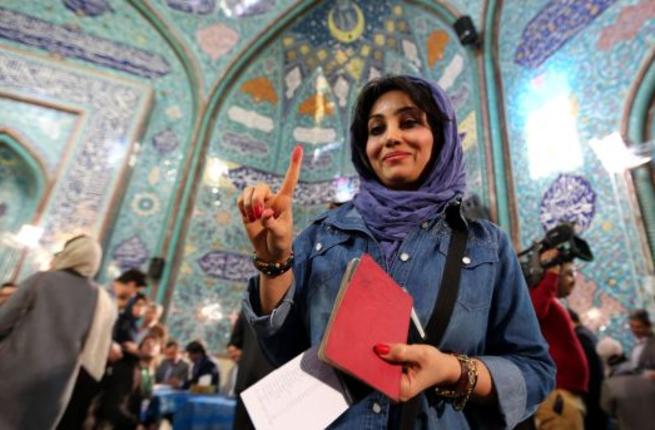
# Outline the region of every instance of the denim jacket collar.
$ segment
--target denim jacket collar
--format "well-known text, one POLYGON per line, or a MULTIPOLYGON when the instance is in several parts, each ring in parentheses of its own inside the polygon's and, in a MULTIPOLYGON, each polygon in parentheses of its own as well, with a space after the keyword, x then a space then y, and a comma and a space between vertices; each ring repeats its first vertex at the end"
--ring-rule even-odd
MULTIPOLYGON (((345 231, 359 231, 364 233, 373 238, 362 217, 351 202, 347 202, 335 210, 325 212, 314 219, 314 222, 319 222, 323 220, 326 224, 345 231)), ((454 197, 446 206, 444 210, 431 219, 426 221, 431 229, 435 224, 443 219, 445 212, 448 226, 452 228, 468 228, 468 223, 462 212, 461 197, 454 197)))

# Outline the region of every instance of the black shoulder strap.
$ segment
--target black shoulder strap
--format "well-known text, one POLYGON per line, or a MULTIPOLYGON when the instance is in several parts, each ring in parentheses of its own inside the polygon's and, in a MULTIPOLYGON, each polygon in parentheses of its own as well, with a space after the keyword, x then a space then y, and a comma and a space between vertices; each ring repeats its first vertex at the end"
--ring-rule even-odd
POLYGON ((439 292, 431 318, 426 328, 426 342, 438 347, 447 327, 458 295, 461 270, 468 233, 466 229, 461 230, 453 229, 439 292))
MULTIPOLYGON (((468 236, 468 226, 460 211, 460 205, 456 204, 446 208, 446 218, 452 232, 438 296, 429 322, 425 330, 426 336, 425 342, 438 347, 449 323, 458 294, 462 262, 468 236)), ((400 430, 413 430, 419 410, 420 402, 420 396, 416 396, 401 407, 400 430)))

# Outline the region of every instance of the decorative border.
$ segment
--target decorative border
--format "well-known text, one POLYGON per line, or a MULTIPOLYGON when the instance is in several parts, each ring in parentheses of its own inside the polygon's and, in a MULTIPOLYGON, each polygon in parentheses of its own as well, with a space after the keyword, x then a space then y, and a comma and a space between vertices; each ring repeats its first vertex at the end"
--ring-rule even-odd
POLYGON ((84 106, 86 121, 75 148, 71 148, 69 160, 61 165, 61 173, 45 205, 41 223, 45 230, 42 245, 47 246, 53 243, 59 235, 83 231, 93 233, 102 238, 112 215, 110 208, 115 207, 128 176, 128 161, 134 143, 151 108, 153 93, 151 88, 129 80, 62 64, 34 54, 28 54, 2 45, 0 52, 0 87, 18 94, 39 94, 43 99, 42 103, 49 103, 53 100, 61 100, 74 106, 84 106))
POLYGON ((163 56, 104 38, 84 33, 78 30, 56 25, 40 19, 0 7, 0 37, 19 43, 62 55, 66 57, 77 58, 104 67, 108 67, 138 76, 149 78, 154 78, 169 74, 170 66, 163 56))

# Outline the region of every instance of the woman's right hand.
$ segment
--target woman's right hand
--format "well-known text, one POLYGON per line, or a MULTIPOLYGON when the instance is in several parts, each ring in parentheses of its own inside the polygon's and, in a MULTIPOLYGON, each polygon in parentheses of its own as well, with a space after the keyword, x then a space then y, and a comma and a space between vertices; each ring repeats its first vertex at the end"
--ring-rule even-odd
POLYGON ((256 256, 267 262, 284 262, 292 252, 293 230, 292 205, 293 194, 299 178, 302 163, 303 151, 302 146, 297 145, 292 152, 291 160, 283 182, 279 191, 274 194, 268 185, 263 183, 246 187, 236 200, 248 236, 254 248, 256 256))

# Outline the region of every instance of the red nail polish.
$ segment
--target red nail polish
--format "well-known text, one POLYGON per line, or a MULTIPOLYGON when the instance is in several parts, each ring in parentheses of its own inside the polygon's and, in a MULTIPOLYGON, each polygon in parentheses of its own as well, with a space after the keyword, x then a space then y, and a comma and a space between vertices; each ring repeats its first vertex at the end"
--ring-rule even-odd
POLYGON ((256 218, 260 218, 263 212, 263 206, 260 204, 259 204, 255 206, 254 210, 254 214, 256 218))
POLYGON ((378 343, 373 348, 375 353, 379 355, 385 355, 389 353, 390 349, 389 345, 382 343, 378 343))

